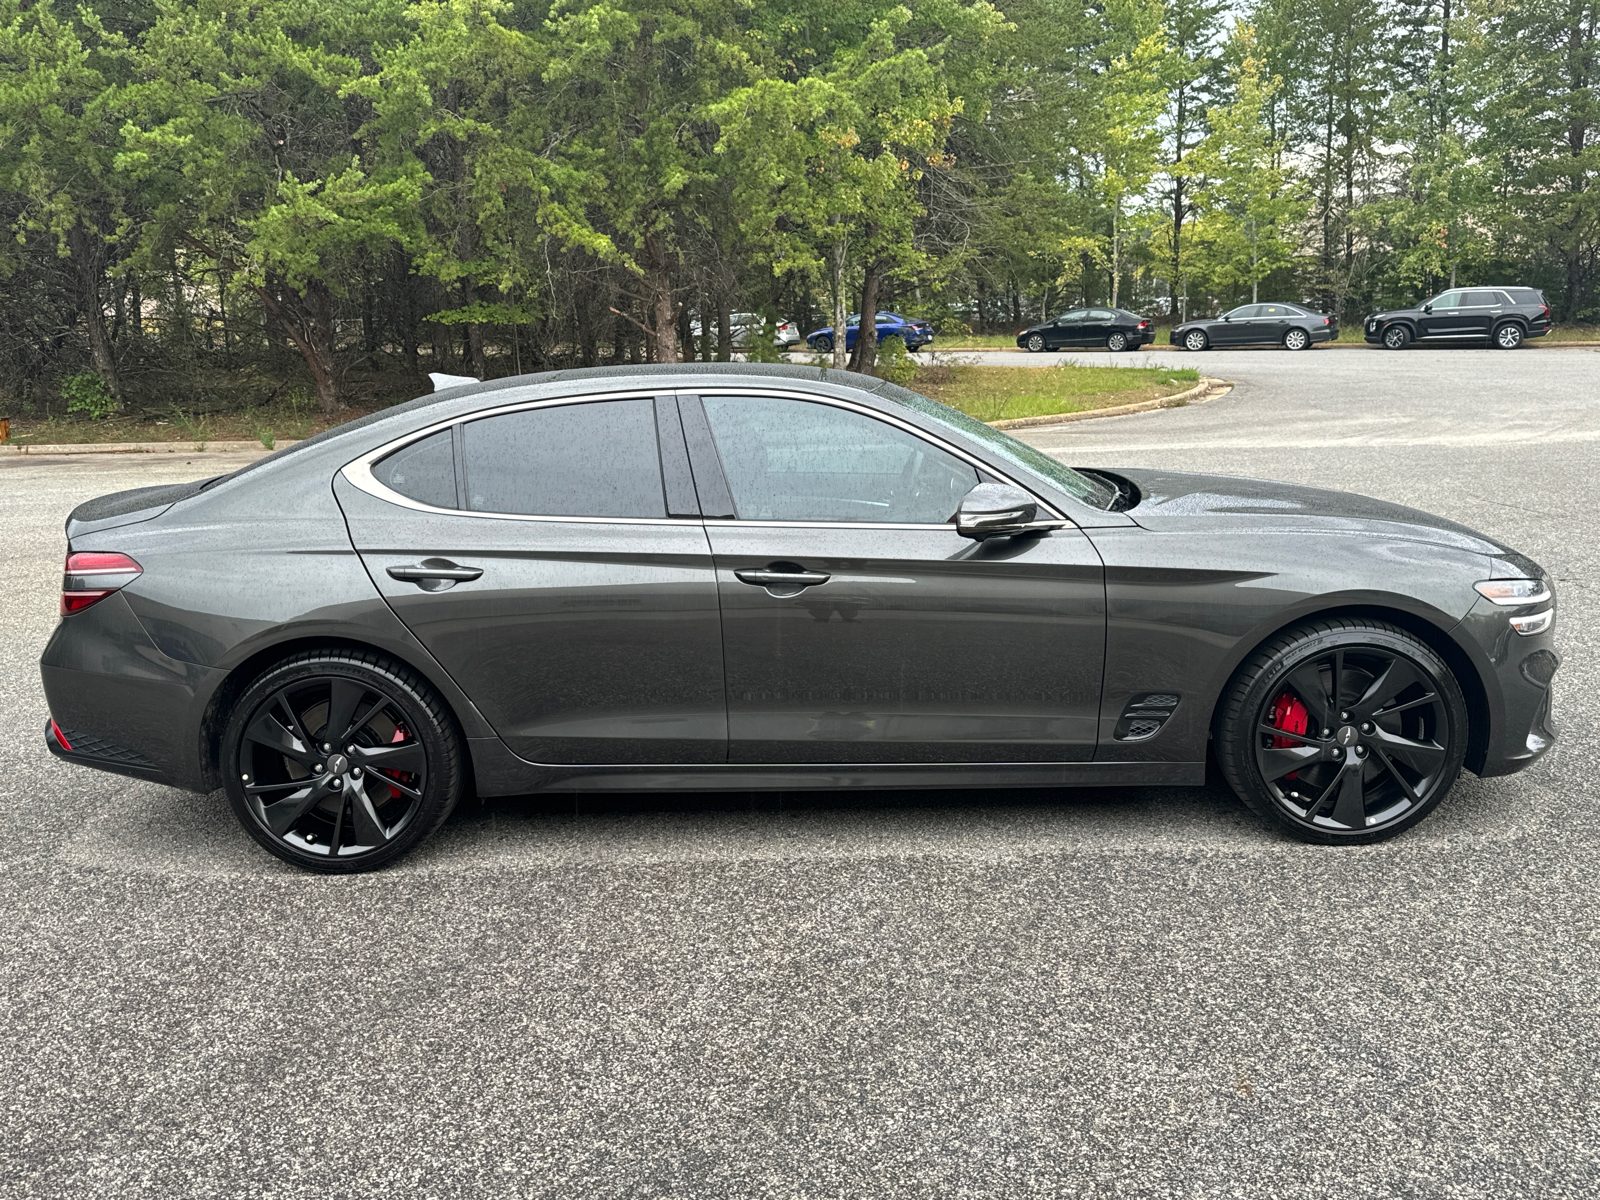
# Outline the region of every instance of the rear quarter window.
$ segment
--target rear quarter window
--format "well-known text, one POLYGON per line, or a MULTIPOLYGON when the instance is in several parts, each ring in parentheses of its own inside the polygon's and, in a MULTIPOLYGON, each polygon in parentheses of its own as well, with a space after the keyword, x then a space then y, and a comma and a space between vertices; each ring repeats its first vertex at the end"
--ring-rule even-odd
POLYGON ((434 507, 455 508, 458 503, 452 429, 445 429, 404 447, 383 459, 372 468, 372 475, 382 485, 403 496, 434 507))

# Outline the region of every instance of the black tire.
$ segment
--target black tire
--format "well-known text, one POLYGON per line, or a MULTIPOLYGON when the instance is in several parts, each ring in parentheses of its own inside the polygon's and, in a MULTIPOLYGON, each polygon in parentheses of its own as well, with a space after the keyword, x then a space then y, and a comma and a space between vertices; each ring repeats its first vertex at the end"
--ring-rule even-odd
POLYGON ((1306 331, 1297 327, 1293 327, 1284 334, 1283 345, 1286 350, 1295 351, 1302 351, 1308 349, 1312 344, 1310 334, 1306 331))
POLYGON ((820 352, 825 353, 831 352, 835 346, 831 336, 824 334, 817 337, 813 343, 814 349, 820 352))
POLYGON ((268 669, 245 690, 233 709, 221 743, 225 789, 237 818, 254 839, 277 857, 307 870, 329 873, 358 873, 391 863, 431 836, 449 815, 462 793, 466 771, 462 745, 452 714, 430 685, 413 671, 373 652, 333 650, 302 652, 268 669))
POLYGON ((1396 351, 1405 349, 1412 339, 1409 329, 1402 325, 1392 325, 1384 330, 1382 336, 1382 344, 1387 349, 1396 351))
POLYGON ((1494 329, 1491 341, 1495 347, 1505 350, 1515 350, 1521 346, 1525 337, 1525 332, 1520 324, 1513 322, 1507 322, 1494 329))
POLYGON ((1231 787, 1251 811, 1302 841, 1324 844, 1366 844, 1391 838, 1421 821, 1445 798, 1461 769, 1468 739, 1468 715, 1459 684, 1445 662, 1426 644, 1403 629, 1375 620, 1327 619, 1298 626, 1270 640, 1243 662, 1220 700, 1214 733, 1218 764, 1231 787), (1328 679, 1338 673, 1339 693, 1330 690, 1328 679))
POLYGON ((1047 348, 1045 339, 1041 334, 1035 333, 1028 337, 1025 344, 1025 348, 1031 353, 1036 353, 1044 351, 1047 348))
POLYGON ((1191 330, 1184 335, 1183 340, 1184 348, 1189 351, 1198 352, 1209 349, 1209 339, 1202 330, 1191 330))
POLYGON ((1127 334, 1120 331, 1113 331, 1107 337, 1107 348, 1112 352, 1122 352, 1128 349, 1130 340, 1127 334))

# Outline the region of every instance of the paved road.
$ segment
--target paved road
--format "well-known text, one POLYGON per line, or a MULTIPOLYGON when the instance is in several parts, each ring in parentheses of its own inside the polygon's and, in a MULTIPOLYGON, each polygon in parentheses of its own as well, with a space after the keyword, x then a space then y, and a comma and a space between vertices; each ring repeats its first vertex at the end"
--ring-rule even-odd
POLYGON ((365 1197, 1592 1196, 1600 1185, 1596 761, 1597 475, 1596 360, 1587 351, 1213 356, 1237 389, 1208 405, 1029 433, 1068 461, 1208 469, 1343 486, 1433 509, 1509 538, 1560 577, 1564 741, 1540 767, 1506 781, 1463 780, 1444 809, 1410 837, 1344 852, 1284 842, 1215 790, 619 800, 580 811, 522 800, 467 807, 422 854, 378 876, 333 880, 296 875, 252 848, 212 799, 79 771, 44 754, 35 657, 54 620, 62 515, 79 497, 214 470, 213 461, 0 462, 0 602, 12 620, 0 647, 0 711, 15 737, 0 746, 0 1195, 365 1197))

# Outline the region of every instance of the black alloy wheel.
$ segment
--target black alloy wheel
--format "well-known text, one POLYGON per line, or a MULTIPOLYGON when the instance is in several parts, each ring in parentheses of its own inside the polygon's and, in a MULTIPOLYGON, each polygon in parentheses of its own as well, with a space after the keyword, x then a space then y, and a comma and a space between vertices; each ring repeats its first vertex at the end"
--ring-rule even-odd
POLYGON ((1506 350, 1513 350, 1519 348, 1524 339, 1524 331, 1520 325, 1509 322, 1500 326, 1494 331, 1493 342, 1496 347, 1506 350))
POLYGON ((1192 330, 1184 335, 1183 343, 1186 350, 1197 352, 1206 350, 1210 344, 1206 335, 1202 330, 1192 330))
POLYGON ((1310 335, 1304 330, 1297 327, 1287 330, 1282 343, 1286 349, 1292 351, 1301 351, 1309 347, 1311 343, 1310 335))
POLYGON ((361 872, 394 860, 435 831, 451 811, 462 789, 462 754, 452 718, 432 688, 410 671, 375 655, 335 651, 300 654, 266 672, 240 697, 223 739, 227 795, 244 828, 266 849, 297 866, 324 872, 361 872))
POLYGON ((1409 330, 1405 327, 1400 325, 1392 325, 1383 331, 1382 340, 1383 346, 1390 350, 1402 350, 1409 344, 1411 337, 1409 330))
POLYGON ((1467 736, 1467 711, 1455 676, 1432 649, 1405 630, 1379 622, 1331 620, 1303 626, 1276 639, 1246 661, 1223 700, 1217 727, 1218 760, 1229 783, 1252 811, 1302 840, 1327 844, 1371 843, 1391 837, 1418 822, 1444 798, 1462 768, 1467 736))
POLYGON ((1026 344, 1026 349, 1030 352, 1034 353, 1041 352, 1046 349, 1046 344, 1045 340, 1041 334, 1035 333, 1028 337, 1026 344))
POLYGON ((815 339, 814 348, 820 352, 827 353, 832 351, 834 347, 834 342, 832 337, 828 335, 820 335, 815 339))
POLYGON ((1108 336, 1107 345, 1108 349, 1113 352, 1121 352, 1128 349, 1129 339, 1127 335, 1120 331, 1114 331, 1108 336))

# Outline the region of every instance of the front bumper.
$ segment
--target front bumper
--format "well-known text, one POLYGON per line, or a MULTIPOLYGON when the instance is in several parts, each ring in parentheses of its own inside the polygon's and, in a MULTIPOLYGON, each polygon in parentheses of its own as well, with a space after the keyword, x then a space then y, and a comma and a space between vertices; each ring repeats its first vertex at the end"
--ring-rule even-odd
POLYGON ((1471 637, 1488 659, 1482 674, 1488 708, 1488 722, 1481 738, 1475 735, 1467 766, 1482 777, 1506 775, 1524 769, 1547 753, 1557 739, 1558 728, 1553 713, 1552 684, 1561 661, 1553 645, 1553 630, 1534 636, 1518 635, 1510 626, 1509 617, 1529 611, 1495 606, 1481 600, 1462 621, 1461 631, 1471 637))

